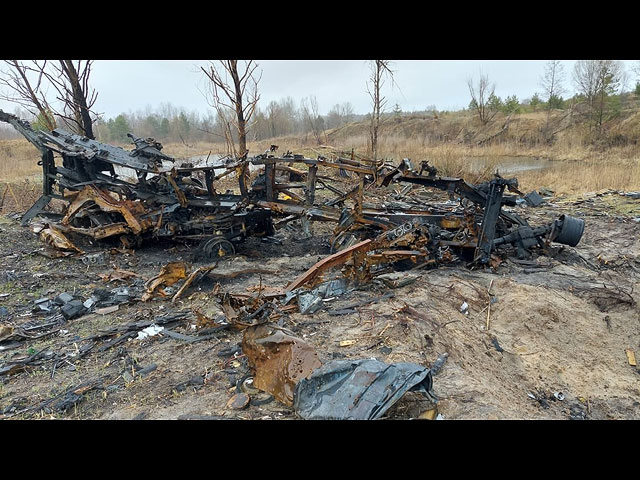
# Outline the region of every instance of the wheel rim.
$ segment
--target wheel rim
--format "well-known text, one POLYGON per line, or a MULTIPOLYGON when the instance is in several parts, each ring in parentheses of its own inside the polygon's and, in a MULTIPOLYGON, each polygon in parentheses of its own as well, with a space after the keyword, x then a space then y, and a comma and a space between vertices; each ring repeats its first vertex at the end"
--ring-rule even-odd
POLYGON ((223 238, 213 238, 205 242, 203 249, 206 256, 210 258, 220 258, 226 256, 235 254, 235 248, 233 244, 229 241, 223 238))

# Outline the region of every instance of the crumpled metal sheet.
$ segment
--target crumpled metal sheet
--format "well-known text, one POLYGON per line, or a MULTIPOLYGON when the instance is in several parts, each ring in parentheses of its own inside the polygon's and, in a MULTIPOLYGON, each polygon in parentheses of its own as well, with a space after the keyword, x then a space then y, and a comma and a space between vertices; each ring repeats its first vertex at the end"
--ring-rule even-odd
POLYGON ((323 299, 343 295, 347 290, 348 286, 348 282, 346 278, 340 278, 328 281, 321 284, 317 287, 310 291, 302 291, 302 289, 297 289, 289 293, 297 292, 297 298, 300 313, 307 314, 312 314, 319 310, 324 306, 323 299))
POLYGON ((282 403, 292 406, 296 384, 322 365, 314 348, 301 339, 290 334, 278 327, 272 327, 265 325, 260 325, 255 327, 249 327, 245 331, 242 343, 242 349, 250 365, 255 371, 253 386, 272 395, 282 403))
POLYGON ((163 285, 168 286, 175 284, 180 280, 186 278, 187 267, 184 262, 170 262, 162 267, 160 274, 146 282, 145 285, 146 290, 142 297, 142 301, 146 301, 151 298, 159 287, 163 285))
POLYGON ((408 391, 418 391, 430 400, 435 402, 435 397, 432 392, 432 377, 430 369, 416 364, 408 363, 387 364, 375 359, 361 359, 359 360, 336 360, 314 371, 312 375, 299 381, 295 389, 293 406, 297 414, 306 419, 329 420, 370 420, 379 418, 408 391))
POLYGON ((40 231, 39 234, 42 241, 48 245, 60 250, 74 251, 80 253, 85 253, 74 245, 59 229, 52 225, 48 225, 40 231))

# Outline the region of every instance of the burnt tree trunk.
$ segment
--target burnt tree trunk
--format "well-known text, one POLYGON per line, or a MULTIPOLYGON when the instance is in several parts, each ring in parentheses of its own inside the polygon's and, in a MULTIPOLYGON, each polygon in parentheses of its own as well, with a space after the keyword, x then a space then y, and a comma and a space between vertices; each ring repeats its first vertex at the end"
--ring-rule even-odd
POLYGON ((79 133, 91 139, 95 139, 92 126, 92 121, 89 109, 87 105, 86 95, 82 88, 78 74, 71 60, 60 60, 62 69, 69 81, 72 90, 73 100, 73 109, 76 120, 81 131, 79 133))

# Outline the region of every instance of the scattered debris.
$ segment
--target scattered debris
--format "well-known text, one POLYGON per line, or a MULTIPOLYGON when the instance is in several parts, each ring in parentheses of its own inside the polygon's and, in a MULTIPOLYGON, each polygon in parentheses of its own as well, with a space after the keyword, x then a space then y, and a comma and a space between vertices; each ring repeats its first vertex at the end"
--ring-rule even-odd
POLYGON ((110 313, 112 313, 119 310, 119 306, 118 305, 114 305, 112 306, 100 308, 95 309, 94 313, 102 315, 106 315, 110 313))
POLYGON ((145 328, 139 332, 136 338, 138 340, 143 340, 150 337, 154 336, 158 334, 164 330, 164 327, 153 324, 154 325, 148 326, 150 327, 145 328))
POLYGON ((438 414, 438 412, 437 407, 435 407, 428 410, 427 410, 418 416, 418 419, 429 420, 434 420, 438 414))
MULTIPOLYGON (((164 266, 159 274, 145 283, 146 292, 142 297, 142 301, 148 301, 154 294, 158 288, 164 285, 166 287, 170 286, 176 283, 180 280, 186 277, 187 265, 183 262, 170 262, 164 266)), ((160 290, 160 294, 167 297, 167 295, 164 291, 160 290)))
POLYGON ((467 302, 465 300, 461 305, 459 309, 459 311, 465 315, 468 315, 469 313, 469 306, 467 302))
POLYGON ((242 393, 238 393, 231 398, 227 404, 227 407, 236 410, 240 410, 248 407, 251 399, 248 394, 242 393))
POLYGON ((40 232, 40 239, 46 244, 56 249, 75 252, 82 254, 84 252, 74 245, 59 229, 52 225, 46 225, 40 232))
POLYGON ((523 197, 523 198, 529 206, 536 207, 540 205, 544 202, 544 199, 534 190, 528 194, 523 197))
POLYGON ((340 308, 341 309, 329 310, 327 313, 330 315, 344 315, 352 313, 356 313, 356 308, 367 305, 380 302, 394 297, 395 293, 390 292, 383 295, 371 298, 356 302, 351 303, 340 308))
POLYGON ((106 283, 116 282, 121 281, 125 281, 131 278, 140 276, 137 273, 116 268, 108 273, 104 274, 98 274, 99 277, 106 283))
POLYGON ((505 351, 504 350, 500 345, 497 339, 494 335, 491 339, 492 343, 497 351, 501 353, 505 351))
POLYGON ((189 276, 184 283, 172 298, 172 302, 174 303, 178 300, 185 290, 198 281, 205 275, 215 268, 216 265, 205 267, 200 267, 192 272, 189 276))
POLYGON ((403 272, 394 272, 392 273, 378 275, 376 279, 383 282, 388 288, 395 289, 414 283, 419 277, 421 275, 417 273, 403 272))
POLYGON ((438 374, 442 369, 448 358, 449 354, 445 352, 445 353, 441 354, 437 359, 432 365, 430 369, 431 371, 432 376, 434 376, 438 374))
POLYGON ((634 351, 630 349, 626 349, 625 351, 629 365, 634 366, 636 366, 637 365, 634 351))

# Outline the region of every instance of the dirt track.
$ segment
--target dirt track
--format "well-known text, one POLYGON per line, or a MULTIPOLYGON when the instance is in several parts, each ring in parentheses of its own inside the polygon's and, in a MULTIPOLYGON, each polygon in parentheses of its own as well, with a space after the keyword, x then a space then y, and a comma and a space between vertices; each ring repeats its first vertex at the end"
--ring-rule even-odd
MULTIPOLYGON (((532 224, 548 222, 565 213, 586 219, 585 233, 578 247, 556 248, 552 256, 535 256, 524 264, 505 259, 495 272, 452 266, 412 272, 415 282, 393 290, 378 281, 326 303, 326 309, 313 315, 289 314, 283 325, 316 348, 322 363, 338 358, 377 358, 387 363, 410 362, 430 366, 443 352, 449 357, 433 381, 439 413, 446 419, 640 419, 640 370, 629 364, 625 349, 640 353, 640 318, 637 307, 640 266, 640 228, 637 198, 623 211, 611 203, 622 196, 608 194, 569 199, 522 211, 532 224), (391 292, 392 298, 356 308, 358 313, 331 315, 326 311, 391 292), (469 305, 469 314, 459 312, 464 301, 469 305), (406 304, 420 314, 407 314, 406 304)), ((251 392, 252 405, 237 411, 226 405, 233 395, 237 381, 250 373, 240 347, 242 331, 222 331, 209 339, 192 343, 161 334, 139 341, 135 335, 111 347, 112 338, 88 341, 102 329, 182 314, 172 328, 178 334, 193 335, 194 308, 212 317, 222 313, 213 290, 217 281, 224 292, 244 293, 256 286, 282 287, 328 253, 328 227, 316 223, 313 237, 274 245, 250 238, 234 257, 224 258, 213 271, 217 278, 204 280, 173 305, 167 297, 140 302, 144 281, 156 275, 169 260, 193 261, 188 248, 169 244, 145 246, 132 254, 112 253, 105 244, 83 245, 86 255, 104 252, 95 263, 82 263, 81 256, 52 259, 42 256, 43 245, 34 233, 9 216, 0 218, 0 324, 3 328, 37 324, 46 318, 32 312, 35 300, 67 292, 86 300, 96 288, 128 287, 134 299, 109 315, 89 314, 68 321, 55 334, 36 339, 15 339, 0 342, 0 368, 37 355, 28 367, 0 376, 0 418, 147 419, 206 418, 267 419, 298 419, 293 409, 261 392, 251 392), (115 267, 140 275, 107 285, 99 275, 113 272, 115 267), (221 275, 249 269, 259 269, 263 272, 225 278, 221 275)), ((383 418, 414 419, 431 406, 420 394, 408 393, 383 418)))

